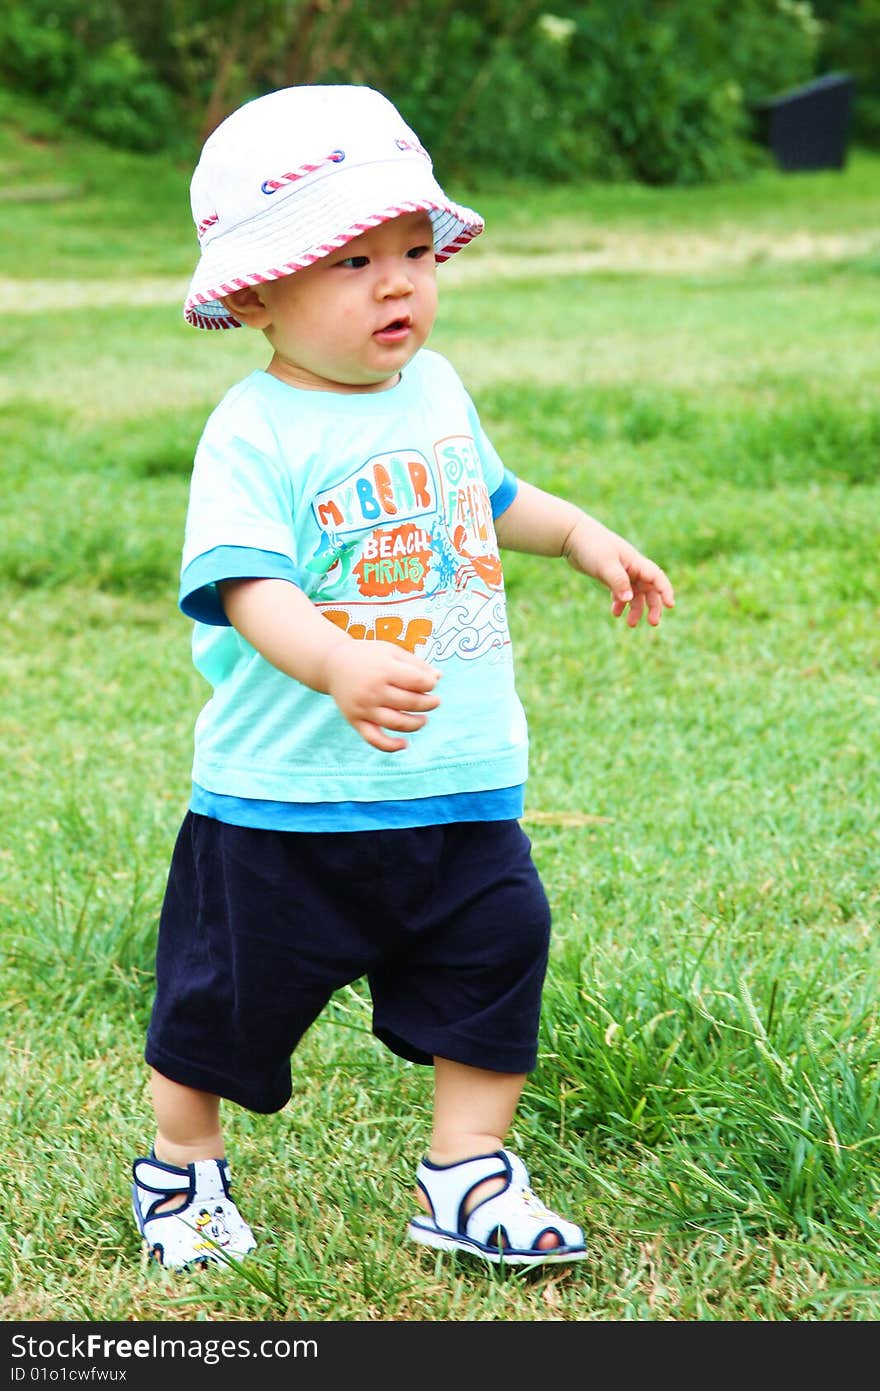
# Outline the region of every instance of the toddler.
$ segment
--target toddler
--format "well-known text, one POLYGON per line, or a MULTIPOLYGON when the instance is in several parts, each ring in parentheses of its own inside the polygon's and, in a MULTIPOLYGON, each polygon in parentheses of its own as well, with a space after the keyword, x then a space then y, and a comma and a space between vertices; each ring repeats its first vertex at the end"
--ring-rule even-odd
POLYGON ((528 731, 515 686, 499 547, 567 560, 609 588, 613 615, 657 625, 674 596, 664 571, 581 509, 514 476, 501 462, 452 366, 425 346, 437 309, 436 268, 483 230, 481 217, 447 198, 417 137, 383 95, 365 86, 313 86, 282 89, 251 101, 227 118, 207 140, 190 187, 201 255, 184 309, 188 323, 208 331, 250 327, 266 336, 271 360, 228 391, 207 421, 194 462, 182 560, 180 607, 194 621, 192 657, 213 691, 196 724, 191 800, 174 848, 159 925, 156 991, 146 1045, 157 1128, 152 1152, 134 1161, 134 1215, 152 1258, 174 1269, 248 1254, 256 1240, 233 1200, 220 1120, 221 1098, 260 1113, 278 1112, 291 1096, 291 1055, 336 990, 366 976, 375 1035, 398 1057, 433 1067, 433 1128, 428 1152, 417 1166, 412 1240, 510 1265, 579 1260, 587 1254, 581 1228, 544 1207, 530 1190, 526 1166, 504 1144, 527 1073, 534 1068, 550 926, 547 900, 522 827, 528 731))

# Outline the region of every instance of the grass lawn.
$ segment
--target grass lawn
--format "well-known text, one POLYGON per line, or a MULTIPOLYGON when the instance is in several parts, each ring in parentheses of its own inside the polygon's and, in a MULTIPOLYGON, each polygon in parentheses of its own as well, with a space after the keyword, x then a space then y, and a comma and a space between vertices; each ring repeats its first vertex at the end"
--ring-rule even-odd
POLYGON ((632 538, 670 571, 678 604, 656 633, 615 623, 602 592, 560 563, 512 554, 505 565, 519 680, 533 739, 526 825, 555 913, 539 1067, 530 1079, 510 1142, 527 1156, 540 1194, 587 1227, 591 1261, 513 1275, 431 1253, 406 1242, 413 1169, 430 1131, 430 1074, 389 1056, 370 1034, 369 1000, 360 985, 339 994, 294 1057, 294 1101, 277 1117, 226 1113, 238 1198, 261 1243, 246 1267, 183 1278, 144 1266, 128 1203, 129 1165, 152 1135, 142 1041, 152 996, 152 951, 167 862, 188 794, 192 725, 207 691, 189 663, 189 628, 175 604, 189 468, 203 418, 225 388, 266 357, 257 334, 200 335, 183 325, 179 298, 195 260, 185 170, 61 136, 48 117, 0 102, 1 224, 17 248, 1 345, 0 420, 4 484, 0 913, 5 1084, 0 1102, 0 1315, 7 1320, 854 1321, 880 1316, 880 1025, 878 1021, 878 707, 880 248, 875 217, 880 158, 857 151, 843 173, 787 176, 768 169, 735 188, 454 189, 488 215, 485 239, 440 273, 441 313, 431 344, 455 361, 501 454, 515 471, 574 500, 632 538))

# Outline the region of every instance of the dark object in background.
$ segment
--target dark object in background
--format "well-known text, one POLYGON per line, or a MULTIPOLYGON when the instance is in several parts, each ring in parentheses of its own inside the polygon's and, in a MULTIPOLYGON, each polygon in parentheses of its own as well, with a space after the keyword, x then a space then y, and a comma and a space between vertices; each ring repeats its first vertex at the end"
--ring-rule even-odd
POLYGON ((830 73, 804 85, 787 91, 755 105, 756 138, 771 149, 780 168, 785 171, 828 169, 842 169, 846 161, 849 128, 854 88, 853 78, 847 73, 830 73))

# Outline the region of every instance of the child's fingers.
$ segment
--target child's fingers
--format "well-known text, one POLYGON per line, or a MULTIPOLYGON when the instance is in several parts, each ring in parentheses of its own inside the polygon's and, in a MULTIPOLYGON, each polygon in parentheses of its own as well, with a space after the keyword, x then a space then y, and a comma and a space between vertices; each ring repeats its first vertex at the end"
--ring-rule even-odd
POLYGON ((395 737, 388 734, 378 725, 370 721, 362 720, 353 721, 353 727, 360 736, 370 745, 383 752, 394 752, 399 751, 407 747, 407 740, 401 737, 395 737))
POLYGON ((619 618, 629 606, 627 626, 636 627, 645 613, 650 626, 656 626, 660 623, 664 607, 674 607, 674 598, 670 586, 661 590, 651 587, 643 588, 636 585, 636 591, 629 601, 617 596, 612 600, 612 615, 619 618))
POLYGON ((649 591, 649 603, 653 598, 657 603, 657 609, 658 615, 662 607, 673 608, 675 603, 673 586, 664 571, 655 566, 655 573, 652 577, 649 591))
POLYGON ((640 555, 630 569, 630 575, 633 587, 642 590, 646 595, 652 592, 656 592, 664 606, 671 608, 674 604, 674 596, 673 587, 666 573, 655 563, 640 555))
POLYGON ((400 751, 407 746, 408 741, 400 736, 404 733, 413 733, 426 723, 426 716, 387 707, 378 709, 373 712, 375 719, 361 719, 353 721, 353 726, 365 741, 380 750, 386 752, 400 751))
POLYGON ((425 691, 416 690, 399 684, 390 684, 382 694, 382 703, 398 711, 425 712, 438 708, 441 697, 431 690, 425 691))
POLYGON ((605 572, 597 575, 611 592, 614 607, 617 615, 622 612, 624 607, 633 599, 633 588, 630 577, 625 567, 618 562, 614 562, 605 572))
POLYGON ((422 659, 409 652, 403 650, 395 654, 394 670, 394 679, 396 684, 408 690, 431 691, 440 678, 441 673, 422 659))
POLYGON ((655 590, 651 590, 647 597, 647 607, 648 611, 647 615, 648 623, 652 626, 656 626, 660 623, 664 606, 671 607, 673 602, 666 603, 662 595, 655 590))
POLYGON ((637 626, 640 621, 645 608, 645 597, 643 593, 639 592, 634 595, 630 605, 629 612, 627 616, 627 625, 633 628, 637 626))
POLYGON ((407 710, 400 710, 389 706, 385 708, 380 708, 371 713, 374 717, 372 722, 384 729, 402 733, 410 733, 422 727, 427 721, 427 716, 423 714, 417 714, 407 710))

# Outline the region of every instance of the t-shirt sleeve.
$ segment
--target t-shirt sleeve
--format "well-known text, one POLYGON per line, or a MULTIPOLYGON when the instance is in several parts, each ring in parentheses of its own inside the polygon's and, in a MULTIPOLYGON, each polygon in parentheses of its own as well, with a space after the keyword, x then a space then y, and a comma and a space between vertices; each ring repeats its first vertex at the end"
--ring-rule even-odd
POLYGON ((293 500, 290 480, 271 451, 238 433, 227 433, 216 413, 208 423, 197 448, 190 488, 178 603, 185 615, 203 623, 228 625, 217 588, 219 581, 234 578, 282 578, 298 584, 301 579, 292 524, 293 500))
POLYGON ((248 547, 219 546, 195 558, 181 573, 178 603, 183 613, 195 621, 220 626, 230 624, 222 604, 218 586, 221 581, 239 578, 280 578, 302 586, 300 573, 287 556, 248 547))
POLYGON ((493 520, 497 519, 512 503, 518 491, 518 481, 516 475, 510 470, 505 467, 503 473, 502 481, 494 491, 490 493, 490 498, 493 520))

